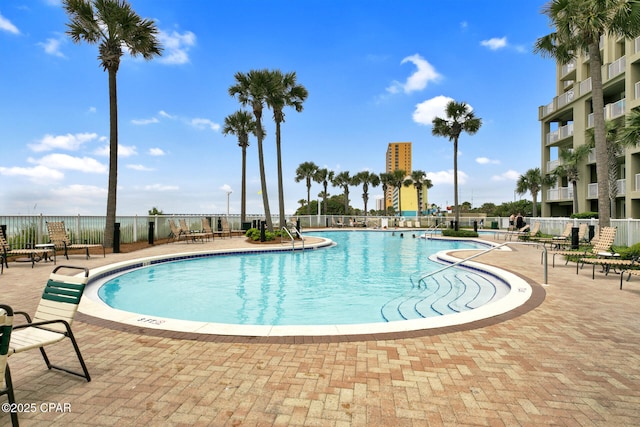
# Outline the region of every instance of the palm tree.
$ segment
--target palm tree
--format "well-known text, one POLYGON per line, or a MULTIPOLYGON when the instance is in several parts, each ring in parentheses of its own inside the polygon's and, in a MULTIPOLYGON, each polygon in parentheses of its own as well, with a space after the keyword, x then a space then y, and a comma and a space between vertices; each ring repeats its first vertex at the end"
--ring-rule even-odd
POLYGON ((285 121, 283 111, 284 107, 290 106, 300 113, 303 109, 303 103, 306 99, 308 95, 308 90, 303 86, 296 83, 296 72, 291 72, 284 74, 279 70, 271 71, 272 83, 270 86, 265 100, 267 104, 273 111, 273 118, 276 125, 277 170, 278 174, 279 209, 280 223, 280 227, 284 227, 286 223, 285 214, 283 186, 282 160, 281 151, 281 123, 285 121))
MULTIPOLYGON (((623 153, 623 149, 622 140, 617 137, 620 130, 620 122, 617 120, 609 120, 605 122, 605 139, 607 143, 608 178, 607 180, 610 211, 610 218, 617 218, 617 213, 616 200, 618 192, 618 171, 619 173, 618 159, 623 153)), ((595 147, 595 133, 593 128, 586 129, 586 139, 590 148, 595 147)))
POLYGON ((302 181, 303 179, 306 181, 307 191, 307 215, 311 215, 310 208, 310 193, 312 181, 316 173, 317 173, 318 167, 315 163, 311 162, 305 162, 300 164, 296 170, 296 174, 295 181, 298 182, 302 181))
POLYGON ((323 190, 322 194, 323 200, 323 213, 326 217, 327 213, 327 198, 329 195, 328 191, 328 186, 329 182, 333 180, 334 176, 334 172, 329 170, 326 168, 321 168, 317 170, 317 171, 314 177, 314 181, 323 185, 323 190))
POLYGON ((238 144, 242 149, 242 171, 241 194, 241 223, 244 223, 246 219, 246 151, 249 144, 249 134, 257 135, 256 124, 251 113, 243 110, 238 110, 224 119, 224 124, 222 132, 225 136, 230 134, 238 136, 238 144))
POLYGON ((573 213, 579 212, 578 205, 577 182, 579 179, 579 165, 588 155, 591 149, 590 145, 584 144, 574 149, 560 149, 559 154, 559 158, 562 162, 553 170, 553 175, 559 178, 566 178, 568 182, 572 184, 573 200, 573 213))
POLYGON ((421 204, 421 200, 424 201, 422 195, 422 191, 426 185, 427 190, 433 187, 432 181, 428 179, 425 172, 421 170, 413 170, 410 176, 407 180, 409 185, 413 185, 416 191, 417 203, 417 211, 416 216, 418 220, 419 218, 423 207, 421 204))
POLYGON ((162 48, 157 38, 158 30, 153 20, 143 19, 133 11, 130 5, 124 0, 63 0, 63 6, 70 19, 66 33, 76 44, 84 41, 90 44, 98 44, 99 52, 98 56, 104 71, 108 71, 110 116, 110 149, 107 207, 103 245, 108 248, 113 247, 113 241, 116 215, 118 143, 117 74, 124 48, 133 56, 142 56, 146 61, 162 54, 162 48))
POLYGON ((271 73, 265 69, 260 70, 251 70, 247 73, 237 72, 234 76, 236 83, 228 89, 230 96, 236 97, 242 106, 251 106, 255 118, 256 126, 256 133, 258 145, 259 166, 260 172, 261 188, 266 224, 269 231, 273 231, 273 225, 270 211, 266 180, 263 147, 263 141, 264 135, 262 121, 262 114, 267 95, 268 88, 272 83, 271 73))
POLYGON ((601 36, 608 34, 633 39, 640 35, 640 9, 626 0, 552 0, 543 8, 543 13, 548 16, 556 31, 536 40, 534 51, 545 56, 551 57, 563 65, 575 60, 578 53, 588 51, 592 85, 592 105, 594 116, 594 127, 596 170, 598 182, 598 205, 599 223, 601 227, 610 225, 609 198, 607 149, 602 74, 602 61, 599 44, 601 36))
POLYGON ((374 173, 367 171, 362 171, 353 176, 353 184, 358 185, 362 184, 363 188, 363 194, 362 194, 364 205, 364 216, 367 216, 368 190, 370 185, 373 187, 377 187, 380 183, 380 179, 378 175, 374 173))
POLYGON ((516 185, 516 192, 521 195, 526 193, 527 191, 531 193, 533 201, 533 211, 532 216, 537 218, 537 197, 543 186, 550 186, 554 184, 554 179, 551 175, 542 175, 540 168, 533 168, 528 170, 522 175, 519 178, 516 185))
POLYGON ((405 183, 407 175, 405 171, 400 169, 398 169, 389 173, 389 185, 393 187, 397 190, 398 194, 398 208, 399 216, 402 216, 401 195, 401 188, 405 183))
POLYGON ((381 173, 379 174, 381 185, 382 185, 383 195, 383 204, 384 208, 383 211, 386 216, 387 210, 387 192, 390 186, 392 186, 392 175, 389 173, 381 173))
POLYGON ((345 215, 349 215, 349 186, 353 184, 353 179, 350 175, 348 171, 343 171, 336 175, 331 182, 333 186, 340 187, 343 189, 345 208, 345 215))
POLYGON ((459 103, 454 101, 450 101, 445 108, 446 119, 437 117, 433 119, 432 135, 437 136, 441 136, 446 137, 453 142, 454 148, 454 196, 455 218, 454 227, 457 232, 460 217, 458 206, 458 167, 457 163, 458 147, 458 141, 462 131, 470 135, 474 134, 480 129, 482 122, 480 118, 476 118, 470 106, 463 102, 459 103))

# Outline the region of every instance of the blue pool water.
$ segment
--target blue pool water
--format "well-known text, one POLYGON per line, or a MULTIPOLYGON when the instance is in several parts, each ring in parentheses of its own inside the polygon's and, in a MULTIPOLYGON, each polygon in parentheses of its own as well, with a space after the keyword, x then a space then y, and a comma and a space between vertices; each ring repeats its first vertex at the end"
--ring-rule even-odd
POLYGON ((105 303, 114 308, 146 315, 198 321, 247 325, 319 325, 368 323, 421 318, 469 310, 503 295, 509 287, 500 281, 469 270, 454 268, 421 282, 417 281, 424 273, 440 269, 442 265, 428 260, 429 256, 441 250, 485 247, 473 242, 414 238, 406 231, 402 239, 397 232, 350 232, 312 232, 314 236, 326 237, 338 243, 332 247, 304 251, 213 256, 152 265, 126 272, 109 280, 100 287, 98 295, 105 303))

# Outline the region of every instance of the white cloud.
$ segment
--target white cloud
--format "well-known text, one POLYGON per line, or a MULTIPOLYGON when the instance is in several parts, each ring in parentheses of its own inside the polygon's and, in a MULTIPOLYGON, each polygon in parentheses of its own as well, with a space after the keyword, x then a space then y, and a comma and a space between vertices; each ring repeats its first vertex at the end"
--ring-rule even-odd
POLYGON ((87 112, 90 113, 96 113, 97 111, 96 107, 91 106, 91 107, 88 108, 87 112))
POLYGON ((158 114, 159 116, 164 117, 170 119, 174 119, 177 117, 172 115, 171 115, 163 110, 160 110, 158 114))
POLYGON ((220 187, 220 191, 221 190, 225 192, 231 192, 233 191, 230 185, 226 184, 224 184, 224 185, 220 187))
POLYGON ((129 164, 125 166, 127 167, 126 168, 138 171, 152 171, 155 169, 151 168, 150 168, 140 164, 129 164))
POLYGON ((18 28, 7 19, 0 14, 0 30, 2 31, 6 31, 13 34, 20 34, 20 32, 18 28))
POLYGON ((434 118, 437 117, 445 117, 445 108, 448 103, 454 99, 440 95, 425 101, 417 105, 412 117, 414 122, 425 125, 431 125, 434 118))
POLYGON ((199 129, 204 129, 208 128, 211 130, 215 131, 219 131, 220 127, 220 125, 208 119, 200 118, 193 118, 195 119, 191 119, 190 124, 194 127, 198 128, 199 129))
POLYGON ((24 168, 26 167, 14 167, 8 168, 4 167, 0 167, 0 175, 9 176, 23 176, 29 178, 34 182, 39 183, 46 182, 52 180, 60 180, 64 178, 64 174, 59 171, 43 165, 37 165, 39 166, 24 168))
MULTIPOLYGON (((127 157, 137 155, 137 148, 134 146, 126 146, 118 144, 118 157, 127 157)), ((107 144, 101 147, 94 151, 94 154, 102 156, 109 156, 110 150, 109 144, 107 144)))
POLYGON ((74 184, 64 187, 52 188, 50 193, 68 199, 89 198, 91 201, 96 199, 101 200, 107 195, 107 191, 105 188, 94 186, 78 184, 74 184))
POLYGON ((64 39, 59 39, 49 38, 45 42, 41 42, 36 45, 43 47, 44 51, 49 55, 65 58, 65 56, 60 50, 60 46, 64 39))
MULTIPOLYGON (((451 170, 434 172, 427 172, 427 178, 431 181, 434 186, 444 184, 453 185, 453 180, 454 174, 452 168, 451 170)), ((462 171, 458 170, 458 184, 461 185, 467 183, 468 175, 462 171)))
POLYGON ((162 156, 166 154, 162 149, 158 148, 150 148, 148 152, 150 156, 162 156))
POLYGON ((499 175, 495 175, 491 177, 492 182, 493 181, 517 181, 521 174, 518 172, 513 170, 509 170, 499 175))
POLYGON ((188 50, 196 44, 196 37, 194 33, 190 31, 187 31, 182 34, 175 31, 168 33, 161 30, 158 35, 159 40, 163 46, 164 50, 163 56, 159 58, 159 61, 168 64, 184 64, 189 62, 188 50))
POLYGON ((36 144, 30 144, 28 145, 30 149, 36 152, 49 151, 56 149, 60 149, 72 151, 77 150, 82 145, 98 138, 97 133, 80 133, 78 134, 70 134, 54 136, 47 134, 36 144))
POLYGON ((155 117, 148 119, 132 119, 131 122, 132 124, 137 125, 146 125, 150 124, 159 123, 159 120, 155 117))
POLYGON ((492 159, 485 157, 479 157, 475 159, 476 162, 480 164, 500 164, 500 161, 498 160, 492 159))
POLYGON ((151 185, 144 186, 144 190, 149 191, 175 191, 179 190, 179 187, 174 185, 168 185, 155 184, 151 185))
POLYGON ((399 92, 401 90, 408 94, 415 91, 423 90, 429 82, 439 80, 441 76, 430 63, 418 54, 414 54, 414 55, 406 57, 401 61, 401 65, 410 62, 416 65, 417 69, 414 73, 410 75, 404 83, 401 83, 395 80, 386 90, 390 93, 394 94, 399 92))
POLYGON ((496 50, 507 47, 507 40, 506 36, 501 38, 493 38, 486 40, 481 41, 480 44, 483 46, 487 47, 491 50, 496 50))
POLYGON ((66 154, 54 153, 55 154, 50 154, 38 159, 29 158, 28 161, 32 163, 58 170, 75 170, 90 173, 107 173, 107 167, 91 157, 74 157, 66 154))

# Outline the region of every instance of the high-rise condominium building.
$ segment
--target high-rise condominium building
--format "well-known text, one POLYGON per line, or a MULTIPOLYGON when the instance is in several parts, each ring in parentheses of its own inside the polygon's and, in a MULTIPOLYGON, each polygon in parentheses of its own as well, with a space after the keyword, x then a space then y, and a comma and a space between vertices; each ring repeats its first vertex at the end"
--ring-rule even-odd
MULTIPOLYGON (((389 188, 385 194, 386 202, 386 206, 393 206, 397 213, 400 209, 399 202, 401 199, 401 205, 403 215, 410 216, 416 216, 418 209, 418 205, 420 205, 420 211, 424 211, 427 203, 427 190, 424 186, 421 193, 421 199, 419 202, 416 188, 414 186, 406 187, 403 186, 399 189, 393 188, 389 188)), ((388 144, 386 155, 386 172, 390 173, 397 170, 402 170, 406 172, 406 176, 409 177, 412 171, 412 142, 394 142, 388 144)))
MULTIPOLYGON (((557 64, 556 81, 556 95, 550 103, 539 108, 539 120, 541 124, 541 171, 550 175, 560 163, 559 154, 561 149, 572 149, 588 142, 587 130, 593 128, 592 82, 588 53, 580 53, 575 60, 565 65, 557 64)), ((605 120, 614 122, 624 127, 626 114, 640 106, 640 37, 633 40, 606 36, 601 38, 602 71, 605 120)), ((629 217, 640 218, 640 146, 621 150, 617 156, 617 176, 616 217, 621 218, 629 217)), ((578 179, 577 183, 578 211, 598 211, 598 188, 594 149, 578 166, 578 179)), ((542 188, 542 216, 569 216, 572 212, 573 190, 572 185, 565 177, 560 177, 553 188, 542 188)))

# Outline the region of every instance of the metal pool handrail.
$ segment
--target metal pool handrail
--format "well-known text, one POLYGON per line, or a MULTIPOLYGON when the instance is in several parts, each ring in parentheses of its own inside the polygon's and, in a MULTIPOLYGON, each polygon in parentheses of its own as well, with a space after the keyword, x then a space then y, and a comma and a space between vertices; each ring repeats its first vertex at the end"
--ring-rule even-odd
POLYGON ((543 254, 543 267, 544 269, 543 274, 544 284, 548 283, 548 273, 547 254, 547 250, 545 246, 539 243, 535 242, 505 242, 482 251, 470 256, 466 258, 445 266, 435 271, 427 273, 419 278, 417 281, 418 284, 424 281, 424 279, 448 269, 461 264, 467 261, 502 247, 507 246, 511 244, 528 245, 542 246, 543 254))
MULTIPOLYGON (((295 248, 295 239, 291 233, 291 232, 286 226, 282 226, 282 230, 286 232, 290 239, 292 244, 292 250, 296 249, 295 248)), ((299 236, 302 242, 302 250, 304 250, 304 238, 303 238, 301 233, 296 229, 294 229, 295 233, 299 236)))

